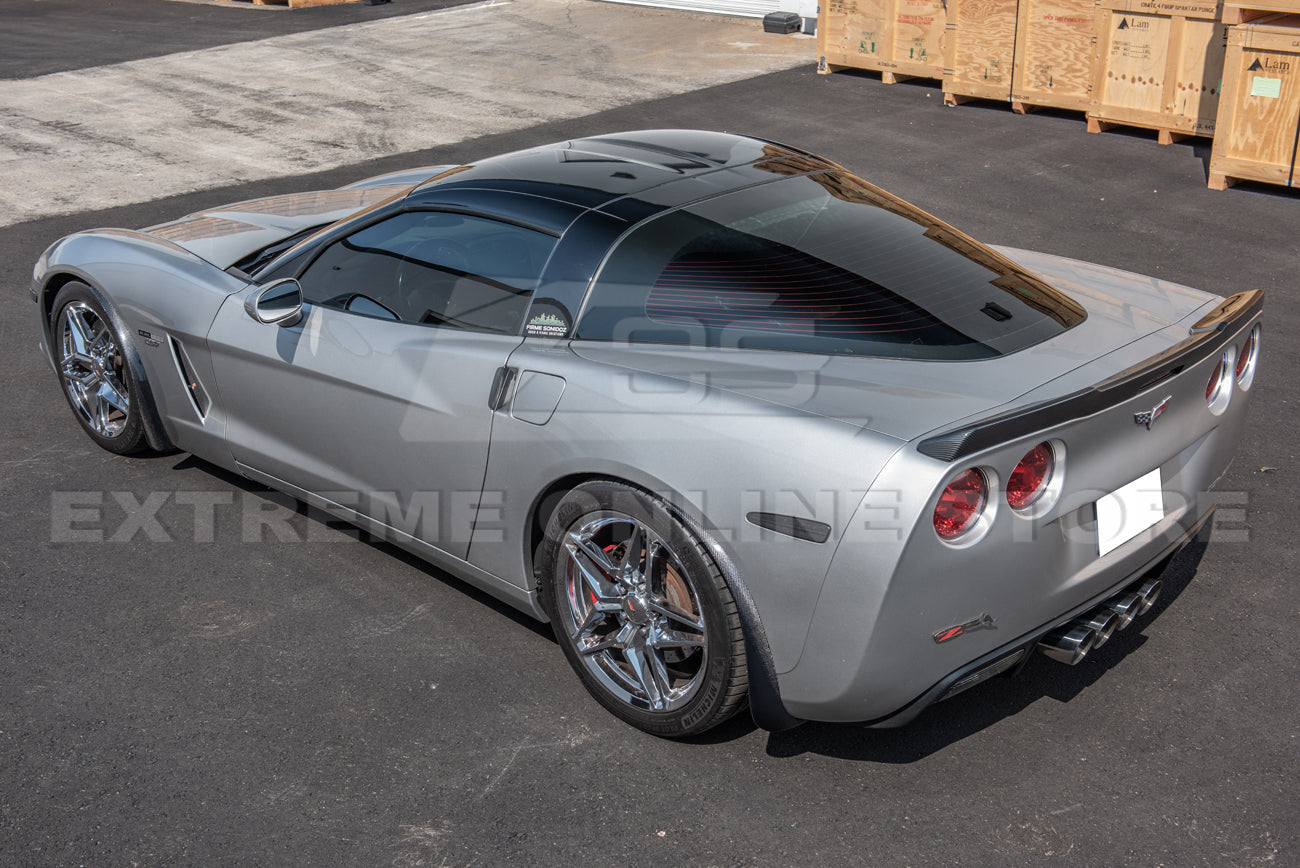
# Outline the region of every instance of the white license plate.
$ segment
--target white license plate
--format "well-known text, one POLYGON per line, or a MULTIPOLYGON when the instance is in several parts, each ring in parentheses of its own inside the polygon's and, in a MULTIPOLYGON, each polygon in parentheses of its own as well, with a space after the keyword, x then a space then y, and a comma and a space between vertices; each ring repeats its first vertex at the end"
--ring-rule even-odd
POLYGON ((1099 555, 1103 556, 1158 523, 1165 516, 1160 471, 1156 469, 1096 501, 1096 512, 1099 555))

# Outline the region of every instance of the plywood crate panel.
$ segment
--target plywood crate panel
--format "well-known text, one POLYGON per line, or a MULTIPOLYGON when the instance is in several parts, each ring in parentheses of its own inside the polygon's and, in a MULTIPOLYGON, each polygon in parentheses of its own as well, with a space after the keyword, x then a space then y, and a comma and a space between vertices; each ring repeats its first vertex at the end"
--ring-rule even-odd
POLYGON ((1210 136, 1214 134, 1228 25, 1217 21, 1221 6, 1204 0, 1100 0, 1096 15, 1096 52, 1094 61, 1093 100, 1089 115, 1091 132, 1115 123, 1160 130, 1162 142, 1172 141, 1174 134, 1210 136))
POLYGON ((887 84, 907 77, 941 78, 943 73, 943 40, 946 17, 942 0, 824 0, 819 10, 818 33, 819 72, 828 73, 838 68, 853 68, 880 71, 887 84))
POLYGON ((945 66, 943 77, 944 100, 952 106, 967 98, 977 98, 1007 101, 1011 98, 1014 68, 1018 6, 1017 0, 949 0, 944 48, 945 66))
POLYGON ((1011 99, 1018 111, 1030 106, 1046 106, 1087 111, 1091 106, 1095 31, 1095 0, 1020 0, 1011 99))
POLYGON ((1263 24, 1234 25, 1229 35, 1218 127, 1210 163, 1210 186, 1221 190, 1238 178, 1292 186, 1300 182, 1300 170, 1297 166, 1297 138, 1300 134, 1300 16, 1288 16, 1263 24))
POLYGON ((1291 14, 1300 14, 1300 0, 1230 0, 1225 4, 1221 18, 1223 22, 1234 24, 1250 22, 1276 13, 1291 14))

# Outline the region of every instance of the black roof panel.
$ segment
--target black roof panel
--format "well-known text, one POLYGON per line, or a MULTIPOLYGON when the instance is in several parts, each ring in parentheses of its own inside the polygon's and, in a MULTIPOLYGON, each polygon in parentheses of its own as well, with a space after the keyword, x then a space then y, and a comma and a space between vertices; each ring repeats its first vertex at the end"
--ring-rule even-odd
MULTIPOLYGON (((572 140, 494 157, 440 174, 416 189, 408 196, 408 204, 418 206, 443 202, 448 191, 455 188, 490 189, 541 196, 585 209, 599 208, 615 200, 702 175, 717 173, 715 192, 755 182, 754 177, 727 178, 728 170, 778 158, 794 158, 818 164, 809 168, 827 168, 833 165, 790 149, 757 139, 717 132, 683 130, 647 130, 572 140)), ((682 200, 682 196, 664 190, 653 198, 662 204, 682 200)), ((681 193, 690 198, 689 190, 697 185, 685 184, 681 193)))

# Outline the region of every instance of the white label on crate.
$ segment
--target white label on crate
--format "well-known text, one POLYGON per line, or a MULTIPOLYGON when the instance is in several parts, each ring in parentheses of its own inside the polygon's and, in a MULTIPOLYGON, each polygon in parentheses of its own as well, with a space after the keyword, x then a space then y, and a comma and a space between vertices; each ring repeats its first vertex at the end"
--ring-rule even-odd
POLYGON ((1269 78, 1261 76, 1255 76, 1252 81, 1250 96, 1254 96, 1275 99, 1280 98, 1282 80, 1277 78, 1269 78))

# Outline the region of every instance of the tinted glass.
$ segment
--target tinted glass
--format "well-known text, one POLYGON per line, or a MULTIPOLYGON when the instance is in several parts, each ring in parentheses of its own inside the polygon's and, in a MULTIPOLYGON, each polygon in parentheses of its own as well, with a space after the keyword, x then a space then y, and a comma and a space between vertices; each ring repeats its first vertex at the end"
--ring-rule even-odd
POLYGON ((1047 339, 1082 320, 1083 308, 998 254, 917 209, 845 172, 795 177, 719 196, 648 220, 623 239, 604 264, 579 325, 578 337, 589 339, 791 350, 817 353, 941 359, 969 359, 1002 355, 1047 339))
POLYGON ((399 321, 507 333, 518 332, 531 295, 556 241, 552 236, 510 224, 472 216, 439 212, 407 212, 373 225, 329 246, 300 277, 306 301, 347 310, 356 314, 399 321))

